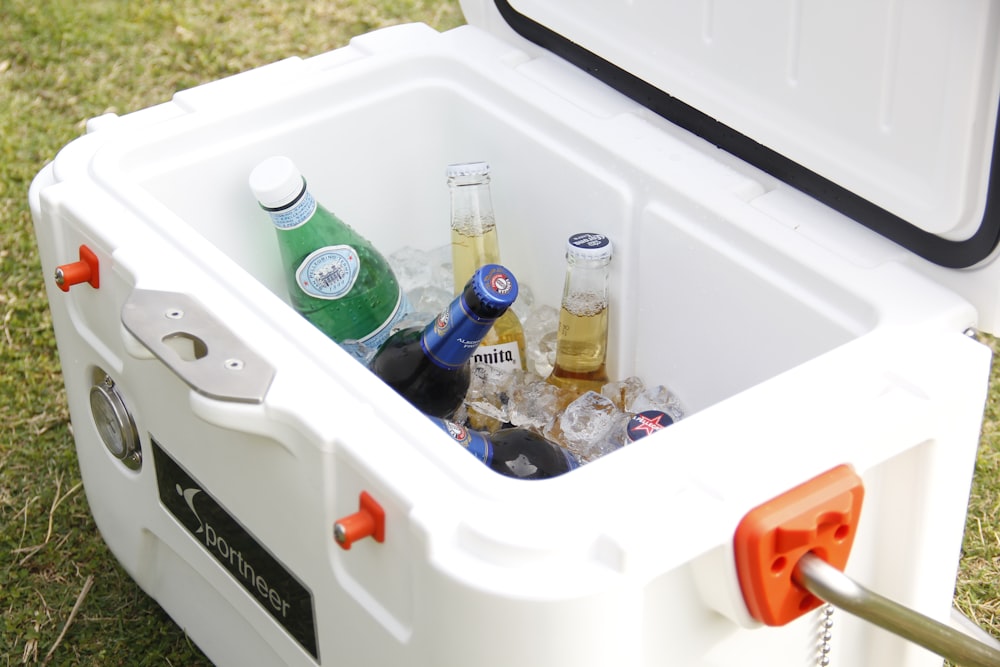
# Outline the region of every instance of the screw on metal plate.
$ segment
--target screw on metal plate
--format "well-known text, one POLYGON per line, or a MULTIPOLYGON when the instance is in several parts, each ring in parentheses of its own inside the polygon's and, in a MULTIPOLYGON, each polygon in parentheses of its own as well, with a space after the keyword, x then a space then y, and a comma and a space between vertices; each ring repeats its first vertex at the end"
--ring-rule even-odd
POLYGON ((152 290, 134 289, 123 306, 121 317, 124 327, 162 362, 197 392, 214 399, 253 403, 262 402, 275 374, 273 366, 262 356, 250 348, 218 318, 209 312, 205 306, 188 294, 152 290))

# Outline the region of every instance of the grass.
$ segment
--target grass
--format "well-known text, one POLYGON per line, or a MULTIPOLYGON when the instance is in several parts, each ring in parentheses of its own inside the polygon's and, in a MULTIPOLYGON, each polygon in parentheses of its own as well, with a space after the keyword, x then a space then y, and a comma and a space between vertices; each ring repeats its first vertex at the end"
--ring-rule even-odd
POLYGON ((51 665, 207 665, 204 656, 117 564, 95 529, 80 482, 57 355, 27 202, 27 188, 34 175, 63 146, 81 134, 86 119, 108 112, 125 113, 165 101, 176 91, 290 56, 317 54, 346 44, 350 37, 394 23, 422 21, 442 30, 463 22, 457 0, 384 0, 374 3, 352 0, 230 0, 218 3, 184 0, 0 0, 0 365, 0 624, 0 665, 41 664, 52 649, 51 665), (57 641, 88 581, 90 586, 58 647, 57 641))
MULTIPOLYGON (((110 111, 124 113, 167 100, 173 92, 292 55, 319 53, 345 44, 351 36, 393 23, 421 20, 443 30, 462 22, 456 0, 323 1, 235 0, 219 3, 187 0, 132 2, 125 0, 0 0, 0 369, 0 614, 0 665, 44 663, 90 665, 204 665, 207 661, 176 625, 122 571, 96 532, 80 482, 52 328, 27 205, 27 188, 34 174, 62 147, 82 132, 84 120, 110 111)), ((956 602, 965 613, 1000 636, 1000 442, 1000 378, 994 374, 969 514, 956 602)))

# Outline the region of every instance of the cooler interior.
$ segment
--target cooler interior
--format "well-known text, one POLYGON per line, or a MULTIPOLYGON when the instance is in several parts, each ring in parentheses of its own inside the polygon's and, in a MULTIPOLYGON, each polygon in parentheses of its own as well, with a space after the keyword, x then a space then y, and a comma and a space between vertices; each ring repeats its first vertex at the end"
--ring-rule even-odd
MULTIPOLYGON (((331 82, 245 109, 218 113, 193 127, 181 121, 177 130, 122 150, 106 173, 114 172, 116 182, 168 237, 205 245, 183 251, 209 258, 220 252, 248 276, 233 276, 234 285, 252 276, 281 299, 287 298, 273 229, 247 188, 247 175, 258 161, 273 154, 288 154, 300 167, 319 200, 389 254, 405 246, 429 250, 449 244, 449 203, 443 168, 452 161, 488 160, 492 166, 494 199, 503 259, 538 301, 558 308, 565 264, 563 254, 566 236, 578 231, 602 231, 614 240, 609 371, 613 377, 640 376, 649 384, 668 384, 694 413, 870 332, 881 320, 921 318, 921 300, 900 297, 898 275, 884 282, 877 267, 859 267, 795 235, 795 228, 762 212, 777 192, 765 176, 714 160, 711 147, 677 134, 630 103, 616 100, 617 107, 587 110, 537 85, 518 91, 496 84, 475 68, 434 57, 409 59, 405 65, 329 77, 331 82)), ((608 94, 595 82, 598 98, 608 94)), ((523 319, 528 303, 517 305, 523 319)))

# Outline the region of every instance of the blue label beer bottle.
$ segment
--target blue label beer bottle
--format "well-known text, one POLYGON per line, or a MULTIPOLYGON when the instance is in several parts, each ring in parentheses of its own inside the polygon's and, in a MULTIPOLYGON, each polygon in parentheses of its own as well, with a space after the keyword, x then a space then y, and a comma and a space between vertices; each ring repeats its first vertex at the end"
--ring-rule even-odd
POLYGON ((514 428, 504 429, 492 434, 476 431, 459 424, 441 419, 432 419, 438 426, 468 451, 494 471, 509 477, 521 479, 548 479, 577 468, 581 464, 572 453, 538 434, 525 428, 514 428))
POLYGON ((370 368, 378 377, 427 415, 443 418, 451 417, 461 405, 469 388, 470 378, 469 360, 493 324, 515 301, 518 290, 517 281, 508 269, 498 264, 487 264, 477 270, 459 295, 436 319, 425 326, 403 329, 392 334, 371 360, 370 368))

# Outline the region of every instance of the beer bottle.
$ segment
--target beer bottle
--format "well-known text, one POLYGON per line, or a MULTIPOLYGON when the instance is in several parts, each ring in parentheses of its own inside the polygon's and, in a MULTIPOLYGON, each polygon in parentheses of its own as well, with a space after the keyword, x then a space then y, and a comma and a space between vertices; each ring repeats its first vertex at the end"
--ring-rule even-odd
POLYGON ((613 247, 609 237, 594 233, 578 233, 569 238, 566 248, 567 267, 557 329, 556 360, 547 382, 580 395, 588 391, 600 392, 602 386, 609 381, 606 365, 608 331, 609 291, 608 285, 609 265, 613 252, 613 247))
POLYGON ((308 320, 364 364, 391 333, 393 325, 408 313, 409 306, 387 261, 370 242, 315 200, 299 170, 288 157, 277 156, 266 159, 256 166, 249 176, 249 184, 260 205, 269 215, 275 228, 288 286, 291 305, 308 320))
POLYGON ((500 265, 488 264, 476 270, 462 291, 436 319, 425 326, 401 329, 390 336, 371 361, 370 368, 376 375, 426 415, 449 419, 461 405, 469 388, 470 378, 469 360, 492 325, 515 301, 518 289, 516 280, 509 270, 500 265))
MULTIPOLYGON (((500 256, 497 230, 490 189, 490 168, 486 162, 450 164, 445 171, 450 192, 452 253, 456 295, 464 288, 465 280, 476 268, 485 264, 500 264, 500 256)), ((487 333, 472 359, 473 363, 483 363, 493 367, 524 370, 526 362, 525 338, 521 323, 513 310, 507 310, 487 333)))
POLYGON ((493 470, 506 476, 522 479, 542 479, 551 478, 577 468, 581 464, 572 453, 538 434, 525 428, 514 428, 504 429, 491 434, 473 430, 456 423, 440 419, 434 419, 435 423, 466 449, 493 470))

